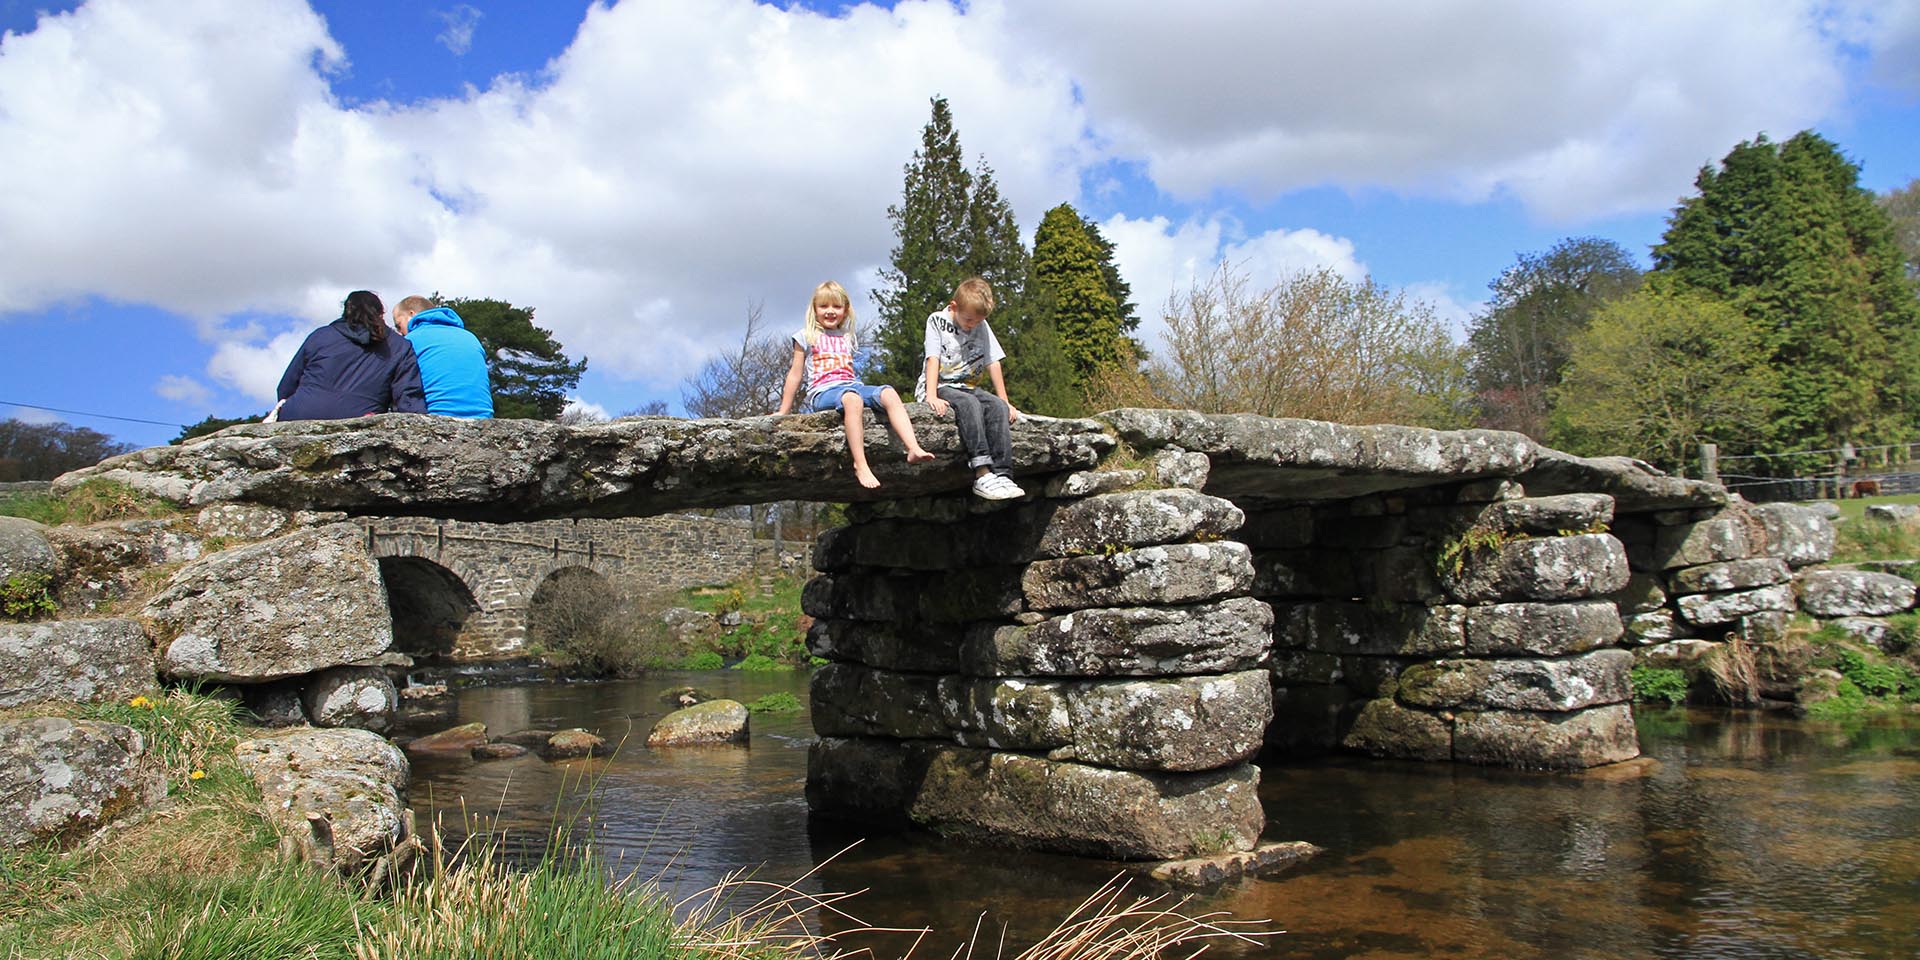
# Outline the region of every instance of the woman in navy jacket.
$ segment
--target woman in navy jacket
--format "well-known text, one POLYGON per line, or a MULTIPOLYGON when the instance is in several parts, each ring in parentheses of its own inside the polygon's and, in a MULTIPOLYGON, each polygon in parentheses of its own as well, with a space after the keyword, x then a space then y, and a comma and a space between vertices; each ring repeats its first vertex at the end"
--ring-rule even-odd
POLYGON ((310 333, 286 370, 276 392, 281 400, 278 420, 342 419, 387 412, 426 412, 422 383, 415 353, 406 337, 392 336, 384 320, 384 307, 376 294, 363 290, 350 293, 343 304, 343 317, 310 333))

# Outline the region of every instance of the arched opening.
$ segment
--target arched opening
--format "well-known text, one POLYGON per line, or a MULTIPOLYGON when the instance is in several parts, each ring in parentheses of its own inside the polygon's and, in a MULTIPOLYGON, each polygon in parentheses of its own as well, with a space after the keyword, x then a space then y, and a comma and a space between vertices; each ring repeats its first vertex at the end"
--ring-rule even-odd
POLYGON ((555 653, 563 651, 592 651, 604 645, 610 632, 618 627, 621 599, 613 585, 599 572, 579 565, 557 568, 545 577, 535 590, 529 602, 526 618, 526 639, 529 647, 555 653))
POLYGON ((378 565, 387 593, 392 620, 395 650, 428 661, 450 658, 462 646, 461 641, 470 621, 480 608, 466 584, 450 570, 431 561, 415 557, 379 557, 378 565))

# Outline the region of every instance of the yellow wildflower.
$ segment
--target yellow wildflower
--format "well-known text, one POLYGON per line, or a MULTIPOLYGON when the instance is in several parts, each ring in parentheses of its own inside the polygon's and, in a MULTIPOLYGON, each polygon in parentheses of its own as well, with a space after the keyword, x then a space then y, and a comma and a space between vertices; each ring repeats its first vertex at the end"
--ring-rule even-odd
POLYGON ((155 706, 154 701, 143 695, 137 695, 129 701, 129 706, 136 708, 149 708, 155 706))
POLYGON ((203 780, 207 775, 204 770, 196 769, 189 774, 189 779, 193 781, 203 780))

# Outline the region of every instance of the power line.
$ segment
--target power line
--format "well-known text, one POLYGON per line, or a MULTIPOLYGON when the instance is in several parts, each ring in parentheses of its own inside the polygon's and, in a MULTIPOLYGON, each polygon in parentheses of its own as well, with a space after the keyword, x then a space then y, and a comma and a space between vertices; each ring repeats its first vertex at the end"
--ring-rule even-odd
POLYGON ((0 400, 0 405, 9 405, 72 415, 153 425, 176 427, 184 428, 186 425, 174 423, 64 409, 35 404, 0 400))

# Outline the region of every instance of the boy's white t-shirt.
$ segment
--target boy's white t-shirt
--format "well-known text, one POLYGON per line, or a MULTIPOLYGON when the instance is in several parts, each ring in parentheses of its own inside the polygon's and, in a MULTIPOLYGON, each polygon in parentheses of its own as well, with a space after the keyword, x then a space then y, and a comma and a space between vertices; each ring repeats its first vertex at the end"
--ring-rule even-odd
MULTIPOLYGON (((939 358, 939 384, 944 385, 972 384, 985 373, 988 366, 1005 358, 1005 354, 987 322, 983 321, 971 331, 962 330, 953 320, 949 310, 942 310, 929 315, 926 324, 923 358, 939 358)), ((916 401, 924 401, 930 396, 923 365, 913 391, 916 401)))

